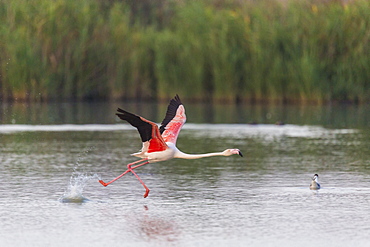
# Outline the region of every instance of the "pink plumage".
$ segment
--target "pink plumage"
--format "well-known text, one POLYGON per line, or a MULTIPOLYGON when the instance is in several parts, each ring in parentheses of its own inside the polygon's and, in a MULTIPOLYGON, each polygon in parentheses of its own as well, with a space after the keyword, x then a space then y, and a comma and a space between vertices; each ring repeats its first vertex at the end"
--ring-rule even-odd
POLYGON ((242 154, 239 149, 227 149, 222 152, 209 153, 203 154, 187 154, 180 151, 176 146, 176 142, 180 131, 186 120, 185 109, 178 95, 176 95, 170 102, 167 109, 166 115, 159 128, 156 124, 144 118, 128 112, 119 108, 116 115, 138 129, 138 131, 142 140, 142 149, 138 152, 131 155, 141 158, 142 159, 127 165, 127 170, 119 176, 107 183, 106 183, 101 180, 98 181, 104 186, 108 185, 130 172, 139 180, 146 190, 144 198, 148 196, 150 190, 148 188, 138 175, 133 170, 146 164, 168 160, 173 158, 192 159, 196 159, 214 156, 229 156, 235 154, 242 156, 242 154))

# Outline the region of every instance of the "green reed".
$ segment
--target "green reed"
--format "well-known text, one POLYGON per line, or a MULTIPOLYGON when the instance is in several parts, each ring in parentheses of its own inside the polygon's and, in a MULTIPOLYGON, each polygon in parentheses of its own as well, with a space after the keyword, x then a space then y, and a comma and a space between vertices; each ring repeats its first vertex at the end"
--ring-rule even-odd
POLYGON ((333 101, 367 102, 370 95, 370 14, 370 3, 365 0, 352 1, 345 4, 336 0, 322 2, 317 0, 293 1, 248 1, 226 0, 183 1, 167 0, 108 1, 94 0, 1 0, 0 5, 0 96, 2 100, 13 99, 36 101, 53 99, 60 100, 70 99, 77 100, 145 98, 163 99, 180 93, 184 98, 199 100, 234 101, 322 102, 333 101))

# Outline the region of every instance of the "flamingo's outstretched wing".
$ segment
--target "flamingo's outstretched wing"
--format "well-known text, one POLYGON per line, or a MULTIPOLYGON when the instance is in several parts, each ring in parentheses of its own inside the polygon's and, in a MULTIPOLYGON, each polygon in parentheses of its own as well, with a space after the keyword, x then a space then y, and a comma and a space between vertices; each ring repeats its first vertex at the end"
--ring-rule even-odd
POLYGON ((143 145, 142 151, 133 155, 137 156, 142 157, 146 151, 149 153, 152 152, 163 151, 167 149, 167 146, 162 137, 156 124, 144 118, 128 112, 119 108, 118 109, 116 115, 121 119, 126 121, 138 129, 139 134, 140 134, 143 145))
POLYGON ((182 127, 186 121, 185 109, 178 95, 176 95, 170 102, 168 106, 165 118, 164 118, 159 129, 165 142, 170 142, 176 144, 176 141, 179 133, 182 127))

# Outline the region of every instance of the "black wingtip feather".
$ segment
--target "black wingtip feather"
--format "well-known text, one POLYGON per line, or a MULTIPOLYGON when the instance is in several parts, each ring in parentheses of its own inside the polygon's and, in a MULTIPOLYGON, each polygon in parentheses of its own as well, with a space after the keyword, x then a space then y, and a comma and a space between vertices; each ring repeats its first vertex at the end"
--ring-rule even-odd
POLYGON ((121 119, 126 121, 132 125, 133 126, 137 128, 141 137, 143 143, 144 142, 148 141, 151 139, 152 129, 152 125, 145 121, 140 117, 136 115, 126 111, 119 108, 116 110, 120 113, 116 113, 117 116, 121 119))
POLYGON ((116 114, 120 119, 128 121, 127 120, 138 118, 139 117, 134 114, 128 112, 119 108, 116 110, 120 113, 116 113, 116 114))
POLYGON ((176 114, 177 110, 180 105, 182 105, 182 103, 177 93, 174 98, 170 100, 170 102, 167 109, 166 115, 164 119, 161 124, 160 128, 159 128, 161 135, 165 130, 166 125, 176 116, 176 114))
POLYGON ((179 96, 178 95, 177 93, 174 98, 174 100, 180 104, 182 104, 182 103, 179 96))
POLYGON ((127 112, 121 109, 122 108, 117 108, 117 111, 123 113, 127 113, 127 112))

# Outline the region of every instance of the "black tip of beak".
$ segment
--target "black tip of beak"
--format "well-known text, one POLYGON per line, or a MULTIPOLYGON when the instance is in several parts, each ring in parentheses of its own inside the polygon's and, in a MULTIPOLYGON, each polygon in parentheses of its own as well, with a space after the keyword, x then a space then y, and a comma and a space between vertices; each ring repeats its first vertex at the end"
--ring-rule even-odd
POLYGON ((243 155, 239 150, 239 154, 242 158, 243 156, 243 155))

